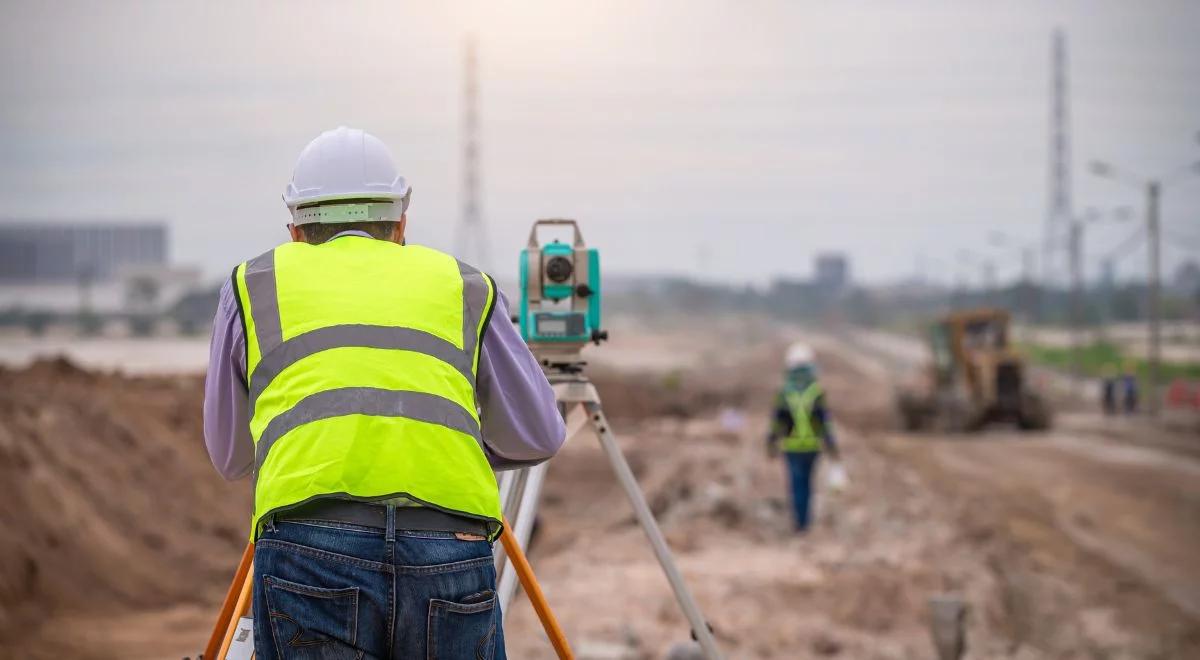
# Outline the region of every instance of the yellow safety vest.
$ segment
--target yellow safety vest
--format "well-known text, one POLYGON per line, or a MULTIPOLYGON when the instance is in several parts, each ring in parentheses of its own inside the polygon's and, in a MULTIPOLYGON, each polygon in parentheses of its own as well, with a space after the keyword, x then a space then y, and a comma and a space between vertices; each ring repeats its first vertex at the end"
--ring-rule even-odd
POLYGON ((288 243, 240 265, 232 276, 245 332, 251 433, 255 446, 252 540, 258 536, 265 515, 327 495, 370 501, 403 496, 435 508, 488 522, 494 539, 500 528, 501 512, 495 476, 483 452, 476 387, 479 347, 495 303, 495 284, 488 276, 436 250, 351 235, 336 238, 323 244, 288 243))
POLYGON ((817 435, 812 422, 812 413, 814 405, 822 393, 819 383, 813 382, 802 391, 797 390, 790 387, 785 388, 783 395, 793 419, 793 425, 791 433, 781 441, 781 449, 786 452, 799 453, 816 452, 821 450, 821 440, 817 435))

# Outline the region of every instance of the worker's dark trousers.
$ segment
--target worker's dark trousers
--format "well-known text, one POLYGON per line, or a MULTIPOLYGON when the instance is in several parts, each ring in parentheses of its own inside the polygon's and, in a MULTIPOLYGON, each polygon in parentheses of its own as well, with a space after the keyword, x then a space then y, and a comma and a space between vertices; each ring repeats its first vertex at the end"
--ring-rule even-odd
POLYGON ((791 486, 796 528, 801 532, 809 527, 812 495, 812 476, 820 452, 785 452, 791 486))
POLYGON ((342 659, 466 659, 501 660, 505 658, 500 609, 495 596, 496 579, 490 543, 457 539, 453 533, 395 530, 393 520, 388 531, 333 522, 286 522, 270 523, 255 545, 253 601, 256 657, 262 660, 301 658, 342 659))

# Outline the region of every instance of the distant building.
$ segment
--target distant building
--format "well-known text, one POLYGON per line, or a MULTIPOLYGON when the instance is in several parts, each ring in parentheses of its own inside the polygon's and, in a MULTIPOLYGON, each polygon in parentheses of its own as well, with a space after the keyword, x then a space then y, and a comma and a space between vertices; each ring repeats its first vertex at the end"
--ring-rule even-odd
POLYGON ((0 315, 19 311, 55 314, 74 314, 82 311, 109 316, 159 316, 171 313, 181 301, 194 291, 201 290, 202 273, 199 268, 169 264, 167 252, 167 228, 165 223, 71 222, 21 222, 0 220, 0 315))
POLYGON ((108 222, 98 223, 16 222, 0 221, 0 284, 10 285, 43 284, 58 284, 112 281, 128 268, 165 267, 167 262, 167 229, 164 223, 129 224, 108 222))
POLYGON ((817 254, 815 265, 815 273, 814 284, 830 293, 838 293, 848 288, 850 277, 848 260, 845 255, 834 253, 817 254))

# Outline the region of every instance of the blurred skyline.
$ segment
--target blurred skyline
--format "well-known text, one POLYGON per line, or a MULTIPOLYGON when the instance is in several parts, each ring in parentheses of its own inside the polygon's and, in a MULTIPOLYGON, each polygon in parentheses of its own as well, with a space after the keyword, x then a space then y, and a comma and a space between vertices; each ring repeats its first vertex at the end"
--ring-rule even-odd
MULTIPOLYGON (((538 217, 577 217, 611 273, 675 273, 742 283, 808 274, 817 252, 845 251, 858 281, 878 282, 912 275, 918 254, 941 263, 940 282, 953 281, 958 249, 995 255, 1003 281, 1020 271, 1019 257, 986 247, 993 229, 1040 244, 1047 203, 1051 30, 1061 26, 1069 35, 1075 209, 1143 204, 1139 192, 1087 174, 1087 162, 1098 157, 1135 172, 1154 176, 1200 158, 1200 3, 1172 2, 870 3, 560 3, 546 0, 515 3, 139 3, 9 3, 1 30, 0 219, 165 218, 171 224, 171 257, 219 279, 237 263, 285 239, 288 214, 279 199, 300 149, 321 131, 342 124, 364 128, 388 142, 415 191, 408 229, 412 241, 450 250, 460 212, 463 38, 475 33, 480 49, 483 209, 496 276, 511 280, 531 222, 538 217)), ((1200 176, 1167 189, 1163 201, 1165 275, 1196 251, 1170 236, 1200 236, 1200 176)), ((1127 223, 1089 230, 1086 253, 1093 258, 1120 243, 1135 227, 1127 223)), ((1121 278, 1145 273, 1141 249, 1117 266, 1121 278)))

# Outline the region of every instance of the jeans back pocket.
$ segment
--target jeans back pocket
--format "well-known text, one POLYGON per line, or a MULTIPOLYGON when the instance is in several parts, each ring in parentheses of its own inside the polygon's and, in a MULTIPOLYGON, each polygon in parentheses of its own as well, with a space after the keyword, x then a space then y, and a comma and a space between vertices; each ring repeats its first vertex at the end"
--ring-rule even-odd
POLYGON ((265 584, 265 593, 275 647, 280 658, 359 659, 363 654, 355 648, 357 631, 357 610, 359 591, 357 587, 332 589, 308 586, 267 575, 263 577, 265 584))
POLYGON ((431 598, 428 611, 427 660, 493 660, 495 647, 497 619, 495 593, 489 590, 464 599, 465 603, 431 598))

